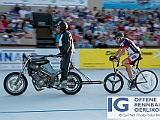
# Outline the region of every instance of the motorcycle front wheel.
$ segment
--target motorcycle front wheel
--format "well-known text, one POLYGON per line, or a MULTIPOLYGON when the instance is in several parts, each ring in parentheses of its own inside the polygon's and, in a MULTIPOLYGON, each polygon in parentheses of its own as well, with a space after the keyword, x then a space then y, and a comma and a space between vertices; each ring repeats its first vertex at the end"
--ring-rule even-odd
POLYGON ((5 77, 3 85, 4 85, 4 88, 5 90, 8 94, 16 96, 16 95, 20 95, 26 91, 28 84, 28 82, 26 78, 23 74, 21 74, 18 72, 13 72, 9 74, 5 77))
POLYGON ((82 79, 81 78, 77 73, 73 72, 69 72, 68 75, 67 80, 67 84, 66 88, 62 88, 61 90, 66 94, 68 95, 72 95, 76 94, 81 90, 82 86, 82 79))

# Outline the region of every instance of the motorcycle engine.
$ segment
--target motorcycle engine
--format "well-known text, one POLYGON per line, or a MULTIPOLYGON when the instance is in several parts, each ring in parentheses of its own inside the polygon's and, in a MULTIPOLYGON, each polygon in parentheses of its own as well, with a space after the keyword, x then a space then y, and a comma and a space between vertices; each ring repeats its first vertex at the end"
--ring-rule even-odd
POLYGON ((45 87, 47 87, 51 78, 45 71, 41 70, 39 71, 38 71, 33 74, 32 75, 35 85, 40 88, 45 87))

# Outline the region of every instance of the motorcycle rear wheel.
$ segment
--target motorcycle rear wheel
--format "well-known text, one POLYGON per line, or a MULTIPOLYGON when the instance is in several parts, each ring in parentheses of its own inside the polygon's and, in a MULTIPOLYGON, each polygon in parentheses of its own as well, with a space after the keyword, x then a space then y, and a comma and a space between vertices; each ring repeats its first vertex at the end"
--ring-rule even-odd
POLYGON ((81 78, 77 73, 73 72, 69 72, 68 75, 67 80, 67 84, 66 88, 62 88, 61 90, 66 94, 68 95, 72 95, 76 94, 81 90, 82 86, 82 79, 81 78))

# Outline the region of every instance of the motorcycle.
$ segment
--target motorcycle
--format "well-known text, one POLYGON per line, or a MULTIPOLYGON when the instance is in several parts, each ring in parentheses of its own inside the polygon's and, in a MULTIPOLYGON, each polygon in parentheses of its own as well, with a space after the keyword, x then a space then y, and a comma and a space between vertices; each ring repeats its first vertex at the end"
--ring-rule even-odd
POLYGON ((57 71, 55 71, 51 64, 50 60, 47 58, 52 57, 60 57, 62 56, 52 55, 41 55, 33 56, 27 55, 24 53, 23 52, 22 59, 22 70, 19 72, 14 72, 10 73, 5 77, 4 82, 4 88, 7 93, 14 96, 23 94, 26 90, 28 86, 28 82, 26 76, 24 75, 24 71, 27 70, 27 74, 32 78, 32 82, 36 91, 40 91, 45 89, 46 88, 54 88, 63 92, 68 95, 72 95, 76 94, 81 90, 82 86, 82 80, 80 76, 76 73, 75 72, 71 72, 72 67, 72 63, 71 66, 70 68, 69 68, 67 80, 67 85, 65 88, 57 89, 56 85, 60 83, 60 78, 59 78, 62 72, 61 70, 57 71))

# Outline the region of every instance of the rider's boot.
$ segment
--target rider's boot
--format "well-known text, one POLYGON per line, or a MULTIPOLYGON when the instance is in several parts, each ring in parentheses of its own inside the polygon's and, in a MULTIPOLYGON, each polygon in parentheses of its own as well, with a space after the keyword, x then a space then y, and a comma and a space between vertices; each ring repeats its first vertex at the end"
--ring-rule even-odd
POLYGON ((58 81, 56 85, 55 83, 54 86, 56 89, 61 90, 61 89, 66 87, 67 85, 67 80, 63 80, 63 81, 58 83, 58 81))

